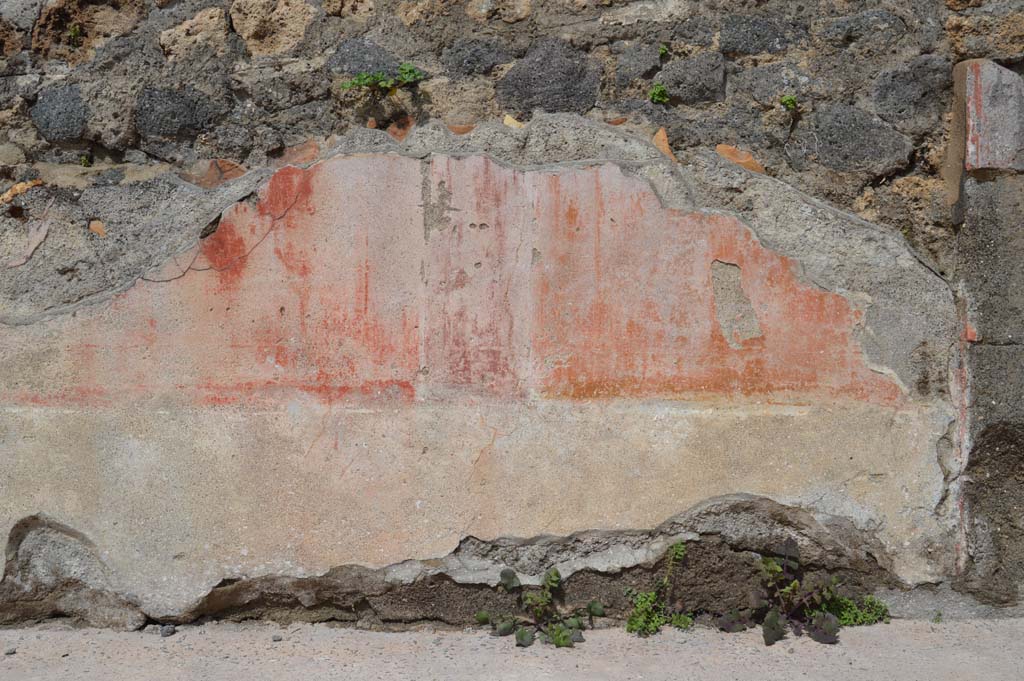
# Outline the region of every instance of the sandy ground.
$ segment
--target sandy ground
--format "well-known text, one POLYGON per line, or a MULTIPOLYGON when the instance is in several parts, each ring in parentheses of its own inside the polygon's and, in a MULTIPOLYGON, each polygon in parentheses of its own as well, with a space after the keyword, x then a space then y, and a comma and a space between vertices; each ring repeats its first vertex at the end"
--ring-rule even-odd
POLYGON ((701 627, 689 632, 667 631, 645 640, 611 629, 587 633, 587 641, 573 649, 556 649, 539 643, 528 649, 517 649, 510 638, 493 638, 481 631, 423 631, 400 633, 368 632, 322 625, 214 624, 181 628, 167 639, 152 631, 124 633, 92 629, 75 629, 56 623, 21 629, 0 629, 0 654, 0 671, 2 681, 93 679, 106 681, 171 680, 355 680, 402 679, 429 680, 544 679, 707 679, 711 680, 752 679, 767 681, 774 679, 939 681, 992 680, 1024 680, 1024 619, 953 621, 941 624, 918 621, 896 621, 888 625, 843 630, 840 644, 828 647, 804 639, 787 639, 767 649, 756 631, 729 635, 701 627))

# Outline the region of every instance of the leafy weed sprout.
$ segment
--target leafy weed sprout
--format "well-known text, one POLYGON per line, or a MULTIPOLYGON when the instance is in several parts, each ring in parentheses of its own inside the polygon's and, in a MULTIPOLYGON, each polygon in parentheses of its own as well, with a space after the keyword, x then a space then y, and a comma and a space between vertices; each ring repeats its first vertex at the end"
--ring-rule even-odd
POLYGON ((427 76, 413 64, 405 62, 400 65, 396 77, 389 76, 383 72, 368 73, 364 72, 358 74, 353 78, 340 84, 341 89, 346 90, 357 88, 364 88, 389 93, 400 87, 413 85, 421 81, 427 76))
POLYGON ((582 632, 588 624, 592 627, 594 618, 605 616, 604 606, 596 600, 589 601, 586 608, 566 613, 559 609, 558 603, 561 599, 562 579, 558 569, 552 568, 544 574, 540 587, 523 592, 521 582, 513 569, 507 568, 500 573, 499 589, 509 593, 518 593, 520 605, 530 617, 496 614, 483 611, 476 613, 475 619, 478 624, 491 626, 493 635, 500 636, 514 635, 516 647, 529 647, 538 639, 559 648, 571 647, 585 641, 582 632))
POLYGON ((84 32, 81 25, 76 23, 70 26, 67 32, 68 41, 71 46, 76 48, 81 46, 84 32))
POLYGON ((655 83, 648 93, 648 96, 651 102, 657 104, 667 104, 670 100, 670 95, 665 85, 661 83, 655 83))
POLYGON ((795 541, 789 538, 778 550, 778 556, 762 558, 762 590, 752 595, 750 608, 732 611, 717 619, 719 629, 730 632, 741 631, 760 623, 765 644, 769 646, 785 637, 787 630, 798 636, 805 634, 819 643, 836 644, 841 626, 857 626, 889 621, 888 607, 881 601, 871 596, 866 596, 857 601, 839 594, 840 583, 837 579, 805 574, 799 562, 799 551, 795 541))
POLYGON ((676 567, 686 555, 686 544, 680 541, 672 545, 669 549, 665 572, 654 591, 641 592, 630 589, 625 592, 634 606, 627 619, 626 628, 627 632, 637 634, 642 637, 650 636, 659 632, 662 626, 669 625, 679 629, 688 629, 693 626, 693 619, 690 615, 679 612, 670 612, 666 602, 670 588, 672 575, 676 567))

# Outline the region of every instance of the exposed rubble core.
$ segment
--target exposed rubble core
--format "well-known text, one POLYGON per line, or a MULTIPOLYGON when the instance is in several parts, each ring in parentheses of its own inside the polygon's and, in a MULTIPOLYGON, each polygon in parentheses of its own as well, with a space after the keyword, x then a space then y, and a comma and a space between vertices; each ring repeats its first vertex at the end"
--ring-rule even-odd
POLYGON ((958 586, 986 601, 1001 605, 1015 604, 1018 600, 1020 586, 1024 581, 1024 528, 1021 521, 1022 495, 1021 484, 1024 479, 1024 429, 1015 424, 997 423, 987 427, 977 438, 965 475, 969 478, 963 488, 970 525, 969 530, 971 560, 965 573, 960 576, 958 586))
MULTIPOLYGON (((674 589, 694 612, 719 613, 745 606, 748 592, 760 583, 760 556, 776 554, 786 539, 797 540, 808 574, 820 571, 841 578, 845 587, 855 593, 895 584, 878 542, 840 518, 820 517, 761 498, 737 496, 710 500, 648 531, 588 531, 565 537, 549 536, 488 541, 467 536, 449 556, 423 561, 409 561, 379 569, 343 565, 313 577, 262 577, 224 580, 183 613, 158 618, 163 622, 185 623, 207 618, 350 622, 370 628, 391 627, 427 621, 453 625, 470 625, 479 610, 516 611, 516 595, 495 589, 501 569, 514 568, 524 585, 538 583, 546 569, 557 566, 565 581, 565 606, 583 606, 592 599, 602 600, 612 617, 628 610, 624 588, 647 588, 661 572, 664 553, 672 542, 684 538, 692 548, 675 578, 674 589)), ((16 525, 8 541, 5 577, 0 591, 1 623, 39 619, 56 615, 74 617, 96 626, 130 629, 142 627, 148 619, 128 597, 116 594, 110 575, 87 537, 42 517, 29 517, 16 525)))

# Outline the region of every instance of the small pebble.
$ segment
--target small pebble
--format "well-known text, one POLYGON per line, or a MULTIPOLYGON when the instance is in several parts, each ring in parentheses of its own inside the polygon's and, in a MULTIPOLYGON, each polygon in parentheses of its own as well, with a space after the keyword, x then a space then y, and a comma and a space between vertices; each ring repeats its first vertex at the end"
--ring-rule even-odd
POLYGON ((5 649, 4 654, 8 656, 16 654, 16 648, 12 647, 9 647, 5 649))
POLYGON ((284 639, 283 638, 280 634, 274 634, 272 637, 272 641, 275 642, 280 642, 284 639))
POLYGON ((160 627, 160 637, 168 637, 173 636, 176 632, 176 627, 173 625, 164 625, 160 627))

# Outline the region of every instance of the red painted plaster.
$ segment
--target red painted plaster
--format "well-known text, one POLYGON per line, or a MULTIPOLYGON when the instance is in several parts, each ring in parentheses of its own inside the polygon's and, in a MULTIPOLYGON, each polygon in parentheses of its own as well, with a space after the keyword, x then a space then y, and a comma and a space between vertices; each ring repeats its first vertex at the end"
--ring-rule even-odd
POLYGON ((859 318, 846 299, 802 282, 796 263, 762 247, 751 232, 733 217, 664 210, 650 189, 612 166, 521 173, 482 158, 433 160, 424 181, 420 160, 382 155, 331 159, 306 170, 288 167, 273 176, 255 204, 241 203, 228 210, 184 276, 160 283, 140 282, 108 306, 84 309, 58 323, 64 346, 62 386, 21 387, 2 396, 7 401, 36 405, 105 404, 151 400, 230 406, 280 402, 302 394, 327 402, 403 401, 480 394, 520 399, 532 394, 555 399, 631 398, 810 400, 832 397, 895 404, 902 392, 889 378, 868 368, 853 334, 859 318), (756 316, 762 334, 731 348, 718 324, 711 266, 715 260, 739 266, 742 288, 756 316))

